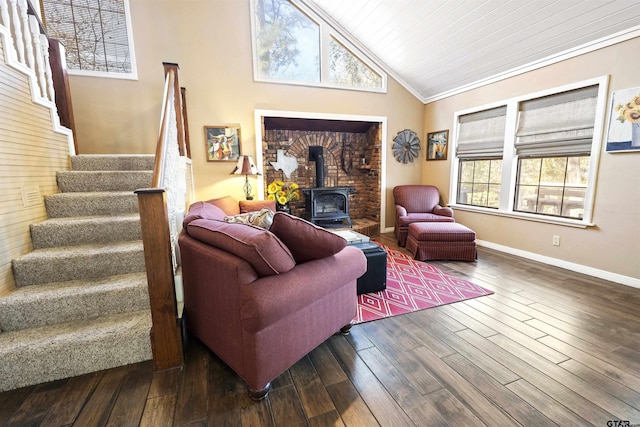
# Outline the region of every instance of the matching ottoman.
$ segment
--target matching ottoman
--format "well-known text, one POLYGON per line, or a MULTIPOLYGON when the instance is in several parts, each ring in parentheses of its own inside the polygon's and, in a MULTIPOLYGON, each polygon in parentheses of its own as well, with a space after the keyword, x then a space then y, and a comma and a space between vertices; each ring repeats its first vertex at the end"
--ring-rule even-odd
POLYGON ((476 243, 475 240, 476 236, 474 231, 461 224, 453 222, 422 222, 420 223, 413 223, 409 225, 406 249, 411 252, 415 259, 422 261, 433 260, 450 260, 473 261, 477 259, 476 243))

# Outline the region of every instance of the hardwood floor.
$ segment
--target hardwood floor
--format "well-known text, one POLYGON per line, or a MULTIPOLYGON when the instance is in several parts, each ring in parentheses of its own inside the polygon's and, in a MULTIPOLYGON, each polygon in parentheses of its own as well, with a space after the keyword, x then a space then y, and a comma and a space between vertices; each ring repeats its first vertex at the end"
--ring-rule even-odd
MULTIPOLYGON (((352 327, 351 336, 334 335, 274 381, 269 398, 257 403, 249 399, 243 382, 200 343, 191 338, 186 349, 186 363, 184 368, 152 373, 151 361, 11 391, 0 394, 0 424, 4 426, 273 426, 512 426, 585 426, 640 425, 640 290, 480 248, 478 263, 434 262, 439 267, 463 276, 496 292, 492 295, 352 327), (622 420, 630 423, 607 423, 612 420, 622 420)), ((393 236, 385 234, 376 240, 396 248, 393 236)))

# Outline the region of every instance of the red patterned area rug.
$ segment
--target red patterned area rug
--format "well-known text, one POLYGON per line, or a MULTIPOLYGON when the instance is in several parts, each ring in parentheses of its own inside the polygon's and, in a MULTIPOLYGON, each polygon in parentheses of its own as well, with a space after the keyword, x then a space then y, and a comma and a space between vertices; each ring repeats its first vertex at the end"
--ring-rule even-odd
POLYGON ((444 272, 434 266, 427 263, 414 260, 411 256, 385 246, 381 245, 387 252, 387 275, 386 290, 358 296, 358 309, 355 323, 362 323, 430 308, 492 294, 493 292, 468 281, 444 272))

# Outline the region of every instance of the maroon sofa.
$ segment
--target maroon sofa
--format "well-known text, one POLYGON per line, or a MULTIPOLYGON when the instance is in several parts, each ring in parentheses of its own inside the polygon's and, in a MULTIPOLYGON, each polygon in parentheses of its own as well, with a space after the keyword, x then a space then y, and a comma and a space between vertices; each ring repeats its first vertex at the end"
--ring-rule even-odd
POLYGON ((251 397, 257 400, 267 395, 270 382, 313 349, 339 330, 347 333, 356 314, 356 281, 366 270, 366 259, 361 250, 347 245, 344 239, 303 220, 281 212, 275 213, 269 230, 250 225, 225 222, 226 212, 219 207, 227 204, 233 208, 233 202, 218 200, 194 203, 187 214, 179 240, 184 288, 184 315, 187 329, 247 382, 251 397))

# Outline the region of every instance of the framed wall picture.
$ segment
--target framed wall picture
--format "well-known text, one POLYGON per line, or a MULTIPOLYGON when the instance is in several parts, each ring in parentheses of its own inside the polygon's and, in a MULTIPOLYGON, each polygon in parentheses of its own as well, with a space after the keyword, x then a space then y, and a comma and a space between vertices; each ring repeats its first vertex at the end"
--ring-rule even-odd
POLYGON ((427 141, 426 160, 447 160, 448 140, 448 130, 436 131, 438 132, 427 133, 427 141))
POLYGON ((239 125, 228 125, 224 126, 204 126, 205 141, 207 153, 207 161, 237 161, 240 155, 241 149, 241 137, 239 125))
POLYGON ((610 112, 609 125, 607 136, 606 151, 610 153, 640 151, 640 87, 636 87, 622 90, 614 91, 612 95, 612 104, 610 112))

